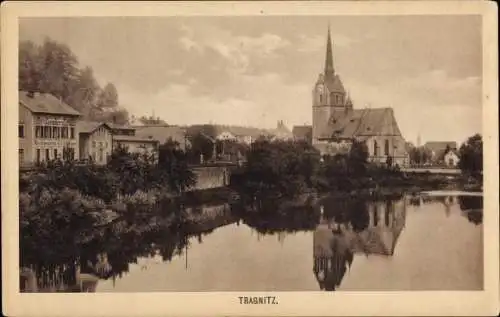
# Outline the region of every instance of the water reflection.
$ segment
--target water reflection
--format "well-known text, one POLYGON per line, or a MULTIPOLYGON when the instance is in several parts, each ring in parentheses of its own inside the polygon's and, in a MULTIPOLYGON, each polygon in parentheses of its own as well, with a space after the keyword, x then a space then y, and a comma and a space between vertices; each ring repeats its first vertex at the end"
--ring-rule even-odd
POLYGON ((126 220, 118 221, 103 230, 98 237, 81 246, 76 251, 74 246, 67 246, 72 255, 66 258, 62 255, 58 258, 54 258, 49 262, 44 259, 31 263, 26 260, 33 259, 35 255, 22 254, 21 260, 23 264, 20 280, 20 289, 24 292, 94 292, 99 279, 103 280, 121 278, 129 272, 130 264, 138 264, 138 258, 159 256, 163 262, 168 262, 174 257, 186 253, 190 245, 190 237, 196 237, 199 243, 203 243, 203 236, 210 234, 216 228, 234 222, 236 218, 231 214, 229 203, 221 204, 208 204, 201 206, 185 206, 190 225, 170 226, 171 219, 154 214, 147 223, 130 222, 126 220))
MULTIPOLYGON (((43 253, 22 255, 21 286, 22 291, 63 292, 123 291, 242 291, 246 290, 305 291, 359 290, 448 289, 468 289, 480 287, 481 249, 482 197, 443 195, 434 198, 431 194, 379 200, 348 199, 334 196, 300 202, 261 201, 253 204, 235 206, 220 202, 201 206, 184 206, 190 225, 179 223, 171 227, 172 219, 160 214, 141 221, 118 221, 103 229, 99 236, 77 249, 71 246, 57 257, 53 251, 48 258, 36 257, 43 253), (282 270, 292 262, 295 270, 282 270), (439 230, 426 230, 437 226, 439 230), (32 263, 26 259, 39 259, 32 263)), ((51 241, 40 245, 40 250, 51 250, 51 241)), ((63 246, 56 246, 53 250, 64 250, 63 246)))
POLYGON ((320 209, 323 210, 320 222, 313 235, 314 260, 313 271, 321 290, 334 291, 340 284, 345 274, 347 269, 351 267, 354 253, 362 253, 366 255, 373 254, 384 256, 392 256, 399 236, 405 225, 406 213, 406 205, 405 200, 394 201, 390 200, 383 201, 337 200, 326 200, 324 205, 320 205, 320 209))

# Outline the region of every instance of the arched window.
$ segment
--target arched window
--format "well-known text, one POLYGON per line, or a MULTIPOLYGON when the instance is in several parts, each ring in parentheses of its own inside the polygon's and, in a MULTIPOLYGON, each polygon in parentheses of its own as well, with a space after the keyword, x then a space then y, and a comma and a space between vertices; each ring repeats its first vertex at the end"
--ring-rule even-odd
POLYGON ((376 156, 378 155, 378 145, 376 140, 374 140, 374 152, 373 150, 374 156, 376 156))
POLYGON ((322 99, 324 98, 322 98, 323 96, 321 93, 319 96, 319 100, 321 104, 323 101, 322 99))
POLYGON ((384 149, 385 155, 388 156, 389 154, 389 140, 385 140, 385 144, 384 149))

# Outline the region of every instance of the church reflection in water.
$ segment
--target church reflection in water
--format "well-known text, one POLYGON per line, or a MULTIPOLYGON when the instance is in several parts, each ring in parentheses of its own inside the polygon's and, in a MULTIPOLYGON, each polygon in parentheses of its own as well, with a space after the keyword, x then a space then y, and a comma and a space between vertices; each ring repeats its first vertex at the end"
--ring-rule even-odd
POLYGON ((313 238, 314 249, 313 253, 314 259, 313 270, 321 290, 334 291, 339 287, 346 272, 352 265, 354 258, 354 254, 360 253, 368 255, 376 255, 389 257, 393 255, 398 238, 405 224, 406 212, 406 204, 404 200, 394 201, 389 200, 385 201, 372 201, 368 202, 358 201, 326 202, 320 206, 321 212, 321 220, 314 233, 313 238))

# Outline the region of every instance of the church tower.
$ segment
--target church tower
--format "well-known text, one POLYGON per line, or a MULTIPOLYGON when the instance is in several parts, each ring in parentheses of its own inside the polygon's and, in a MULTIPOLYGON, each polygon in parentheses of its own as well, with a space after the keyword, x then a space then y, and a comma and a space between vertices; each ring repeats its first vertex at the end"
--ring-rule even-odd
POLYGON ((320 73, 313 89, 313 137, 313 143, 318 143, 318 139, 322 137, 322 133, 325 129, 332 115, 339 111, 345 112, 346 111, 352 110, 352 103, 350 98, 346 98, 346 92, 338 74, 336 74, 334 66, 332 42, 331 38, 330 27, 328 27, 324 72, 320 73))

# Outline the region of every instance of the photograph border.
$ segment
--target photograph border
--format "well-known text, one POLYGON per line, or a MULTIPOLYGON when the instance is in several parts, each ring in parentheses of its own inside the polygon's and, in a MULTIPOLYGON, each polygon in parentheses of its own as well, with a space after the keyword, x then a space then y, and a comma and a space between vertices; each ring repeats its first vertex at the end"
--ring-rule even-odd
POLYGON ((499 314, 499 238, 498 135, 498 24, 496 3, 488 1, 368 1, 222 2, 42 2, 7 2, 1 4, 1 115, 2 149, 1 153, 2 215, 2 291, 3 314, 10 316, 87 316, 91 315, 112 316, 188 315, 193 316, 219 315, 230 316, 340 316, 369 315, 398 316, 450 315, 458 316, 499 314), (12 131, 17 131, 18 112, 15 106, 18 101, 18 18, 24 17, 132 16, 231 16, 294 15, 308 16, 363 15, 482 15, 483 75, 483 93, 484 191, 484 291, 469 291, 330 292, 174 292, 66 294, 20 294, 19 289, 19 202, 18 180, 19 170, 17 154, 18 138, 12 131), (276 296, 278 305, 244 305, 239 302, 238 296, 276 296))

